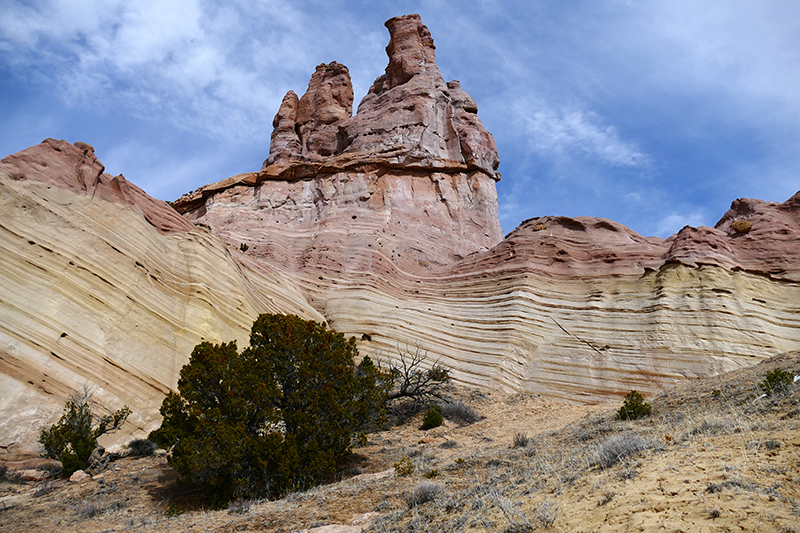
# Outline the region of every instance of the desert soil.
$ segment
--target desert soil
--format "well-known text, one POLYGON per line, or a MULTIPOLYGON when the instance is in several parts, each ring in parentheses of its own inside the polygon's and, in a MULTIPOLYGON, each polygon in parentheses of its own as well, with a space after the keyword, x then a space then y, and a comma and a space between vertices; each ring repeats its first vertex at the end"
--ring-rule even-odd
POLYGON ((530 531, 604 532, 650 531, 721 532, 750 531, 797 531, 800 526, 800 384, 793 385, 788 392, 761 399, 758 384, 769 370, 777 367, 800 375, 800 355, 793 353, 773 358, 755 366, 724 375, 682 384, 648 400, 653 406, 653 415, 636 421, 616 421, 615 410, 622 404, 587 406, 559 403, 533 395, 462 391, 455 394, 485 418, 465 427, 450 422, 429 431, 420 430, 421 414, 402 425, 371 435, 366 446, 355 448, 337 481, 275 501, 239 502, 220 512, 206 509, 201 490, 179 485, 163 454, 155 457, 126 457, 113 462, 100 475, 78 483, 57 479, 20 483, 10 470, 0 486, 0 532, 57 531, 105 532, 118 531, 266 531, 287 532, 318 528, 319 533, 358 531, 450 531, 519 533, 530 531), (393 465, 407 456, 415 468, 411 475, 397 476, 393 465))

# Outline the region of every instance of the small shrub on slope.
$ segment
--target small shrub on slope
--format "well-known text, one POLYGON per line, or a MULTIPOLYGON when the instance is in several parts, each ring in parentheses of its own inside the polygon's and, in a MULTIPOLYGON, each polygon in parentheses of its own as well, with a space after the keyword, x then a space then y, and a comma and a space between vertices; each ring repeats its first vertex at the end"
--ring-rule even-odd
POLYGON ((86 389, 81 393, 74 393, 65 404, 64 413, 56 424, 40 432, 39 442, 45 450, 43 456, 53 459, 59 460, 62 464, 64 476, 69 476, 76 471, 87 468, 91 454, 97 445, 97 440, 101 435, 112 432, 120 428, 132 411, 126 406, 104 416, 97 416, 92 412, 91 401, 92 392, 86 389))
POLYGON ((644 401, 644 398, 642 394, 635 390, 631 390, 625 397, 623 405, 617 412, 617 418, 621 420, 635 420, 649 415, 652 410, 652 406, 644 401))
POLYGON ((428 410, 424 419, 421 429, 426 430, 441 426, 444 420, 439 406, 434 406, 428 410))
POLYGON ((759 385, 763 392, 769 396, 776 393, 786 391, 793 382, 793 377, 792 373, 777 368, 767 373, 764 380, 759 385))

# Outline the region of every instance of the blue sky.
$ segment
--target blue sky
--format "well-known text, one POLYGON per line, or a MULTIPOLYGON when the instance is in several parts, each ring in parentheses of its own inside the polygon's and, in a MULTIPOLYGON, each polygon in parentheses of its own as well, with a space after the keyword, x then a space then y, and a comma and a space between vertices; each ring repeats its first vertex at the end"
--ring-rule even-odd
POLYGON ((0 155, 11 154, 50 137, 91 143, 111 174, 121 173, 155 197, 170 200, 198 186, 259 168, 268 154, 271 121, 286 90, 303 93, 316 64, 335 60, 350 67, 357 103, 386 66, 387 18, 418 12, 436 40, 438 65, 446 80, 457 79, 479 104, 479 115, 498 143, 503 178, 498 184, 501 222, 506 233, 528 218, 541 215, 598 216, 614 219, 645 235, 667 236, 685 225, 713 225, 739 196, 782 202, 800 189, 800 3, 792 1, 529 1, 492 0, 371 2, 365 1, 46 0, 0 0, 0 155))

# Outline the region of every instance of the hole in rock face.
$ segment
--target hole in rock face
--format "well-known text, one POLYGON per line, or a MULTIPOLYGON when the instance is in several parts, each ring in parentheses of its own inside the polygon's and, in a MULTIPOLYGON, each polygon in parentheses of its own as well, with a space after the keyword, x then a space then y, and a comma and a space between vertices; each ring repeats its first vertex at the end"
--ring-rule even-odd
POLYGON ((361 340, 364 341, 371 341, 371 335, 364 333, 363 335, 362 333, 361 340))
POLYGON ((353 215, 351 218, 354 220, 357 219, 357 215, 353 215))

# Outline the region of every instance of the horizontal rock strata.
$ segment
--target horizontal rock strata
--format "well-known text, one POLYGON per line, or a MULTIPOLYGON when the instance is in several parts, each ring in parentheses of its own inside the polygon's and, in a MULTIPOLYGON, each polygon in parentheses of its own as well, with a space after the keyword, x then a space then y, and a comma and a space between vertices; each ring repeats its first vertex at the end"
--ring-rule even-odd
POLYGON ((32 454, 40 427, 57 419, 69 394, 86 386, 94 390, 96 399, 113 410, 127 403, 134 411, 123 433, 111 437, 126 442, 132 433, 142 436, 156 424, 161 398, 176 385, 178 374, 197 342, 237 340, 246 346, 252 322, 260 312, 291 312, 319 320, 324 320, 281 274, 232 250, 205 228, 193 226, 163 202, 155 201, 121 177, 107 176, 86 145, 50 140, 0 162, 0 385, 0 460, 12 460, 32 454))
POLYGON ((546 217, 531 219, 503 239, 497 217, 497 151, 477 116, 477 106, 457 82, 445 83, 436 67, 432 37, 416 15, 390 19, 389 65, 352 115, 352 88, 347 68, 337 63, 319 64, 303 97, 288 92, 277 112, 268 159, 263 168, 202 187, 174 203, 182 215, 119 177, 106 174, 90 145, 52 140, 0 160, 0 460, 33 454, 40 426, 56 420, 69 392, 89 385, 110 409, 129 404, 134 412, 125 432, 140 436, 158 424, 158 406, 197 342, 238 340, 244 346, 252 320, 261 312, 292 313, 322 321, 360 340, 361 354, 394 358, 398 349, 421 347, 452 370, 457 381, 473 386, 532 392, 578 403, 617 398, 634 388, 650 393, 673 382, 744 366, 800 346, 800 193, 782 204, 738 199, 715 227, 685 228, 669 239, 645 238, 616 222, 595 218, 546 217))

